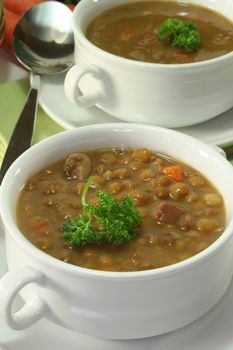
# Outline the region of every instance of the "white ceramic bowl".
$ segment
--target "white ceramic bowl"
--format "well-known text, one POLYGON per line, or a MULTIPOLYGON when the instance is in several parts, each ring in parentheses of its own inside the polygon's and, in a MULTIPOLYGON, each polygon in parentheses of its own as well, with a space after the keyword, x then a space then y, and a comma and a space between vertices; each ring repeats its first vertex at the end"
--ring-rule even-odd
MULTIPOLYGON (((197 124, 212 118, 229 109, 233 106, 233 52, 211 60, 187 64, 162 64, 139 62, 116 56, 100 49, 91 43, 85 36, 86 27, 94 17, 101 12, 116 5, 116 0, 81 0, 73 14, 73 27, 75 39, 75 65, 70 69, 65 79, 65 93, 72 102, 82 107, 87 107, 95 105, 106 112, 124 121, 153 124, 168 127, 180 127, 197 124)), ((224 15, 233 21, 233 2, 229 0, 187 0, 188 3, 199 4, 215 10, 224 15)), ((117 5, 133 2, 142 0, 118 0, 117 5)))
POLYGON ((0 213, 6 235, 6 247, 9 272, 0 280, 0 308, 9 326, 15 329, 24 329, 43 317, 69 329, 100 337, 120 339, 140 338, 152 336, 171 331, 190 323, 204 314, 217 303, 227 289, 233 273, 233 186, 233 168, 224 157, 212 148, 195 139, 183 134, 167 129, 145 125, 114 123, 115 124, 93 125, 67 131, 49 138, 32 147, 16 160, 7 173, 0 189, 0 213), (227 226, 223 234, 208 248, 195 256, 173 265, 151 270, 135 272, 107 272, 88 269, 68 264, 54 258, 39 250, 26 239, 17 228, 15 210, 20 190, 29 177, 45 166, 73 151, 92 149, 122 144, 134 147, 146 147, 183 161, 199 170, 216 186, 224 198, 227 214, 227 226), (24 298, 26 305, 15 314, 12 309, 12 305, 18 293, 24 298))

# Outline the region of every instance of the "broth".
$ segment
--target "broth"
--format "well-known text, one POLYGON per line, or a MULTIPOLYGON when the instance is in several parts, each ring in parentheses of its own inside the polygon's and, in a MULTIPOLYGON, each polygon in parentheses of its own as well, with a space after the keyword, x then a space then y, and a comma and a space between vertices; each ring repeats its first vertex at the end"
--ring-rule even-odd
POLYGON ((189 3, 172 1, 145 1, 116 6, 98 15, 89 25, 86 32, 86 37, 94 44, 100 48, 115 55, 138 61, 170 64, 189 63, 207 60, 221 56, 233 50, 233 24, 230 20, 218 13, 207 8, 189 3), (169 18, 176 18, 184 21, 191 22, 196 25, 201 37, 201 47, 196 51, 191 53, 175 47, 171 47, 159 38, 158 34, 154 33, 164 21, 169 18))
POLYGON ((92 150, 84 153, 90 161, 91 167, 85 177, 92 175, 93 179, 87 197, 87 202, 97 204, 96 191, 100 188, 112 193, 117 200, 121 201, 124 195, 128 194, 133 198, 137 207, 140 211, 143 220, 133 240, 119 246, 115 246, 108 244, 90 245, 83 247, 72 246, 62 237, 61 226, 67 217, 82 214, 81 195, 87 179, 80 180, 71 176, 67 167, 70 158, 60 160, 46 167, 32 177, 25 185, 21 192, 17 207, 17 218, 18 226, 27 239, 40 249, 50 255, 65 262, 88 268, 110 271, 136 271, 156 268, 176 263, 192 256, 203 250, 216 240, 225 229, 226 219, 225 209, 222 197, 210 182, 196 170, 187 165, 147 149, 136 149, 118 147, 92 150), (177 168, 181 171, 174 175, 173 170, 177 168))

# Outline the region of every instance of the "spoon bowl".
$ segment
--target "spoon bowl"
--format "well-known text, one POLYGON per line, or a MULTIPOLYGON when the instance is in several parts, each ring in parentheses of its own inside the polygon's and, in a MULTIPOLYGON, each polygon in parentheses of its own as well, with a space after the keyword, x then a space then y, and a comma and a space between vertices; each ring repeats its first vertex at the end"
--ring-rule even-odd
POLYGON ((31 89, 28 95, 27 100, 15 127, 5 154, 0 172, 0 185, 5 174, 12 163, 26 150, 31 146, 32 138, 37 107, 37 100, 40 83, 40 75, 60 74, 70 68, 73 63, 74 41, 72 26, 72 11, 65 5, 56 1, 47 1, 31 7, 20 19, 15 28, 13 35, 13 48, 17 59, 25 68, 31 72, 31 89))
POLYGON ((62 4, 54 1, 41 3, 31 8, 20 20, 15 29, 13 37, 13 46, 15 54, 18 59, 25 68, 32 71, 34 74, 43 75, 57 74, 63 72, 69 68, 73 63, 74 40, 71 25, 71 19, 72 13, 69 8, 62 4))

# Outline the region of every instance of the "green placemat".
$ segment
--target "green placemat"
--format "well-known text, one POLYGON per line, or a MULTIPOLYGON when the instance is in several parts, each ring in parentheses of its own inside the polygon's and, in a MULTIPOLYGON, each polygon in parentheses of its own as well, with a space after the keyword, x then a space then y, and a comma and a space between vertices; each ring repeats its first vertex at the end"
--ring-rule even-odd
MULTIPOLYGON (((29 91, 30 87, 29 79, 24 79, 16 81, 0 84, 0 163, 1 163, 6 147, 18 118, 23 107, 26 101, 27 95, 29 91)), ((34 133, 33 138, 33 143, 36 143, 47 137, 57 133, 64 130, 61 126, 56 123, 38 106, 34 133)))

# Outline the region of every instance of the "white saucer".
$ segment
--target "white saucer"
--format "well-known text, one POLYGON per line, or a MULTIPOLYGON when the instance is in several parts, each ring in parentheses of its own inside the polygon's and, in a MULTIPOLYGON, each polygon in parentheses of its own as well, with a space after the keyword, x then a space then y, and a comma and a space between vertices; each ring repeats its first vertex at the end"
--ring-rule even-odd
MULTIPOLYGON (((103 340, 69 331, 54 325, 46 320, 42 320, 35 325, 24 331, 14 331, 8 328, 4 321, 0 318, 0 349, 9 350, 49 350, 51 349, 62 350, 66 349, 73 350, 148 350, 228 350, 233 349, 233 334, 232 330, 233 322, 233 281, 226 293, 219 303, 209 312, 199 320, 177 331, 156 337, 138 340, 120 341, 103 340)), ((0 270, 0 277, 5 273, 7 269, 3 234, 0 230, 0 255, 1 259, 0 270)))
MULTIPOLYGON (((58 123, 65 128, 68 129, 83 125, 111 122, 120 122, 120 119, 115 118, 95 107, 84 109, 86 108, 80 108, 71 103, 66 97, 64 93, 63 84, 65 75, 61 75, 57 76, 46 76, 42 78, 40 95, 39 98, 39 103, 46 113, 58 123)), ((222 146, 227 146, 233 142, 233 108, 217 117, 209 121, 190 127, 180 128, 176 129, 199 139, 207 143, 222 146)))

